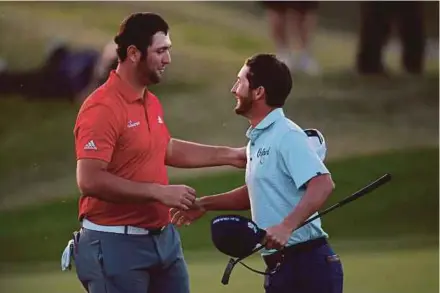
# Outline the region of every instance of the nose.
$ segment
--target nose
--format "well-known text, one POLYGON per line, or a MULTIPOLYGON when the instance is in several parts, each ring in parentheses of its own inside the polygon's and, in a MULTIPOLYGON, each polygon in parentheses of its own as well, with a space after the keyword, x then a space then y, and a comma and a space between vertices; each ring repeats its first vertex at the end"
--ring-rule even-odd
POLYGON ((237 90, 238 85, 237 81, 233 86, 230 91, 231 91, 231 93, 235 95, 237 90))
POLYGON ((168 64, 171 63, 171 55, 169 51, 168 50, 164 56, 163 61, 164 64, 168 64))

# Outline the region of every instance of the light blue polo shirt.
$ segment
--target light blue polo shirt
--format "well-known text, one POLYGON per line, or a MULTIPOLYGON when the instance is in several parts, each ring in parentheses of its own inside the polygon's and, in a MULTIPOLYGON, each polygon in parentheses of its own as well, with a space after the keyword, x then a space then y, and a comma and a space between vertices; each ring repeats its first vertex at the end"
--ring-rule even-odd
MULTIPOLYGON (((251 206, 252 218, 260 228, 264 229, 281 223, 293 210, 305 193, 306 183, 314 177, 320 174, 329 174, 328 170, 309 143, 309 139, 301 128, 285 116, 282 108, 277 108, 264 118, 255 128, 250 127, 245 135, 250 139, 247 146, 246 184, 248 188, 251 206)), ((288 246, 313 239, 329 236, 321 227, 321 220, 317 219, 309 224, 293 232, 288 242, 288 246)), ((262 254, 269 254, 275 251, 262 250, 262 254)))

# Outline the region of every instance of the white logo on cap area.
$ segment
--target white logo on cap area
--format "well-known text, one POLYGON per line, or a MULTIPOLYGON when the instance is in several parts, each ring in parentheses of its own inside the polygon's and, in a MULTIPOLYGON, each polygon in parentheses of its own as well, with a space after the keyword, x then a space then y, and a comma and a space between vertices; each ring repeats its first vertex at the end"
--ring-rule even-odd
POLYGON ((163 121, 161 117, 159 115, 157 119, 159 124, 163 124, 163 121))
POLYGON ((216 219, 213 222, 213 224, 215 224, 219 222, 226 221, 234 221, 239 222, 240 220, 239 218, 233 217, 220 217, 216 219))
POLYGON ((253 223, 249 222, 248 223, 248 228, 252 229, 256 234, 257 232, 257 228, 253 223))

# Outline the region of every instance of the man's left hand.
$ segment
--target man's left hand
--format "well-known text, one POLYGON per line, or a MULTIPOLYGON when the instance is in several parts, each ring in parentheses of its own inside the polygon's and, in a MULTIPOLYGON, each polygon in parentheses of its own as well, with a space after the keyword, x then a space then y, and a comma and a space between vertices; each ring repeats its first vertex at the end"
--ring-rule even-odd
POLYGON ((280 249, 284 247, 287 243, 292 233, 292 229, 285 224, 286 223, 282 223, 277 225, 270 227, 266 229, 266 235, 263 244, 267 249, 280 249))
POLYGON ((230 165, 239 168, 245 168, 247 163, 246 151, 246 147, 241 147, 243 148, 232 148, 230 149, 231 155, 231 160, 230 165))

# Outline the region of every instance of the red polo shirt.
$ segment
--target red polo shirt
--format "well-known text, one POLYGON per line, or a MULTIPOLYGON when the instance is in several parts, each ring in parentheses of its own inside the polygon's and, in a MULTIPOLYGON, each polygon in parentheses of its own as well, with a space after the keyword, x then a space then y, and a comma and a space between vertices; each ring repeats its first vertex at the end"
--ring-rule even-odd
MULTIPOLYGON (((77 160, 84 159, 97 159, 108 162, 108 172, 120 177, 133 181, 150 183, 169 184, 165 162, 166 150, 171 137, 164 122, 162 106, 156 96, 147 91, 143 98, 127 83, 120 79, 116 72, 112 71, 108 80, 86 99, 79 112, 74 129, 76 152, 77 160)), ((80 220, 84 217, 97 224, 106 225, 129 225, 147 228, 158 228, 169 223, 169 208, 160 202, 136 203, 130 203, 124 204, 107 202, 94 197, 82 196, 79 203, 79 214, 80 220)))

